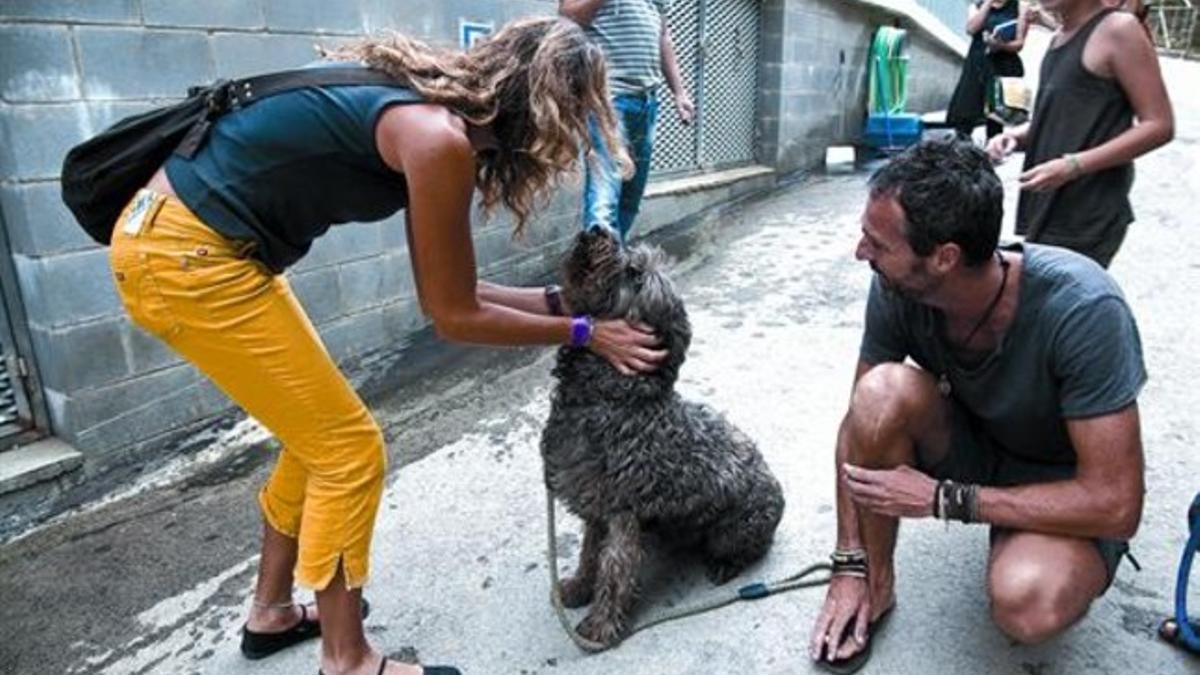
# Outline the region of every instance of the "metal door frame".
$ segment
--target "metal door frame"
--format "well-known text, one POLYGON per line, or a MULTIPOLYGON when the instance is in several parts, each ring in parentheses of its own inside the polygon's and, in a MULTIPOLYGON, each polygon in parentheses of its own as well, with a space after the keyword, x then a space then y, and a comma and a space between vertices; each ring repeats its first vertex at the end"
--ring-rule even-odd
POLYGON ((36 370, 26 316, 21 298, 8 238, 7 224, 0 209, 0 349, 7 358, 6 365, 18 412, 18 424, 0 427, 0 453, 48 434, 49 424, 40 378, 36 370))

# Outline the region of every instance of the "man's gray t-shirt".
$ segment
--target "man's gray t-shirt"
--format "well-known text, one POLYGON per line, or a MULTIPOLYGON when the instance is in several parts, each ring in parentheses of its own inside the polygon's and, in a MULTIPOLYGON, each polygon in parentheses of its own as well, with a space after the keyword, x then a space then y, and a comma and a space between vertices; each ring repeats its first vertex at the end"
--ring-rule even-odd
POLYGON ((998 348, 975 366, 960 364, 946 340, 941 312, 884 289, 876 277, 870 291, 860 358, 869 365, 911 358, 924 370, 949 381, 953 397, 978 419, 979 429, 1012 456, 1038 462, 1073 465, 1077 460, 1066 429, 1066 420, 1094 417, 1115 412, 1134 402, 1147 379, 1136 322, 1118 286, 1100 266, 1083 256, 1061 248, 1027 244, 1009 249, 1024 252, 1024 270, 1021 277, 1017 313, 998 348))
POLYGON ((585 30, 602 48, 606 56, 610 88, 613 94, 640 93, 658 86, 663 80, 661 65, 661 43, 662 23, 668 0, 606 0, 585 30))

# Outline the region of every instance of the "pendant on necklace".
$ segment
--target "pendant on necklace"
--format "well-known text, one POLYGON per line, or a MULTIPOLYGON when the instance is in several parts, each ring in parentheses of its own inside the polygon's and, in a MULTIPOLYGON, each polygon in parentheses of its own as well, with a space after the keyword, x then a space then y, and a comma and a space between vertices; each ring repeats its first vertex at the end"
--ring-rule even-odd
POLYGON ((952 392, 952 387, 945 372, 939 375, 936 387, 939 394, 944 398, 948 398, 952 392))

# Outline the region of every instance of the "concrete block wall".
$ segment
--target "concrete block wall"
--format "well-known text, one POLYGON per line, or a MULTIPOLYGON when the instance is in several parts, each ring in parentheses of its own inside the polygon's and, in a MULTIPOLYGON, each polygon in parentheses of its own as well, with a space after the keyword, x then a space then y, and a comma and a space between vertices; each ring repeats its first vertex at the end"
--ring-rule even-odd
MULTIPOLYGON (((124 116, 179 98, 188 86, 226 77, 297 66, 316 58, 315 44, 336 45, 373 32, 396 29, 448 47, 457 44, 460 20, 502 23, 518 16, 554 13, 556 0, 484 1, 430 0, 216 0, 199 4, 175 0, 5 0, 0 3, 0 203, 11 240, 14 265, 53 431, 93 459, 128 448, 129 444, 165 434, 228 408, 231 404, 189 366, 127 319, 110 281, 105 250, 89 240, 60 202, 58 178, 62 158, 70 147, 124 116)), ((385 222, 334 228, 288 276, 335 357, 343 360, 396 342, 424 322, 415 301, 401 215, 385 222)), ((518 280, 534 279, 549 248, 557 252, 572 232, 576 201, 563 194, 531 229, 537 237, 513 243, 509 219, 476 220, 483 273, 518 280)))
POLYGON ((854 143, 860 135, 865 117, 868 49, 876 27, 898 21, 909 30, 907 52, 909 57, 908 110, 922 113, 946 108, 963 61, 956 50, 936 40, 904 17, 868 4, 844 0, 764 0, 764 55, 761 76, 762 144, 759 155, 782 173, 819 165, 828 145, 854 143))

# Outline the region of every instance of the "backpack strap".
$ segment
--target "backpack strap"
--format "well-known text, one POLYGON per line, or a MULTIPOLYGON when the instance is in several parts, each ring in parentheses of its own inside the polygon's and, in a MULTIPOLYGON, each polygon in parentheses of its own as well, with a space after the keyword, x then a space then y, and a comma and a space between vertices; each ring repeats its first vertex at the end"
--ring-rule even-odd
POLYGON ((260 99, 299 88, 344 85, 372 85, 402 87, 407 86, 406 82, 381 71, 365 67, 324 67, 288 70, 228 81, 214 86, 223 86, 227 109, 236 109, 260 99))
MULTIPOLYGON (((288 70, 232 80, 219 80, 210 85, 190 88, 188 94, 189 98, 203 96, 205 104, 205 111, 189 130, 174 152, 190 160, 202 144, 215 120, 228 112, 242 108, 264 98, 300 88, 345 85, 369 85, 407 87, 406 82, 380 71, 364 67, 325 67, 288 70)), ((420 96, 414 92, 415 99, 419 100, 420 96)))

